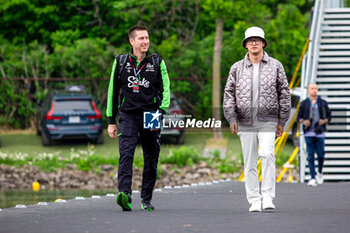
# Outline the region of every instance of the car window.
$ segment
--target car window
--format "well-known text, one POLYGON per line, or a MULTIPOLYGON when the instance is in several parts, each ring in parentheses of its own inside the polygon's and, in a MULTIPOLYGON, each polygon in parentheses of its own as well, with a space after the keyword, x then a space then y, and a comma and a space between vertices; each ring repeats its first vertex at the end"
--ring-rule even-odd
POLYGON ((60 113, 70 111, 84 111, 88 112, 89 111, 93 111, 91 103, 89 100, 70 100, 58 101, 56 100, 54 108, 54 112, 56 113, 60 113))

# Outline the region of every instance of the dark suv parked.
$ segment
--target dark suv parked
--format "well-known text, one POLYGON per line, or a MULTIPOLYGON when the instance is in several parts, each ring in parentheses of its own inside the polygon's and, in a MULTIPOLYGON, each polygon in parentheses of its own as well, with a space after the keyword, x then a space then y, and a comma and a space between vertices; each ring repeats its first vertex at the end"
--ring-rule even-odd
POLYGON ((170 121, 175 122, 184 121, 185 119, 183 115, 182 116, 183 112, 180 106, 180 100, 176 99, 172 92, 170 94, 170 105, 168 110, 168 114, 164 116, 164 124, 171 127, 165 127, 167 128, 162 127, 161 134, 165 139, 173 138, 177 144, 184 144, 185 142, 185 135, 184 128, 178 127, 178 124, 174 125, 170 123, 170 121))
POLYGON ((36 121, 37 134, 42 136, 42 145, 50 147, 52 140, 67 139, 88 139, 97 144, 102 144, 104 139, 103 136, 103 124, 100 110, 97 108, 96 103, 93 98, 89 93, 85 92, 83 86, 68 86, 65 91, 55 91, 48 96, 38 110, 36 121))

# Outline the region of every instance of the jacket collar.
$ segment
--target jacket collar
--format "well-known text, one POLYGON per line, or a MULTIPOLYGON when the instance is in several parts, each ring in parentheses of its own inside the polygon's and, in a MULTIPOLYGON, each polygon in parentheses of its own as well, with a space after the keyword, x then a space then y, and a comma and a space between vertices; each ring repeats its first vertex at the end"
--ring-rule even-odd
MULTIPOLYGON (((318 104, 319 102, 320 97, 318 95, 315 102, 315 104, 318 104)), ((312 103, 312 101, 309 95, 307 98, 311 106, 312 103)))
MULTIPOLYGON (((133 55, 133 49, 131 46, 130 53, 131 57, 137 59, 137 57, 133 55)), ((149 51, 147 51, 146 56, 146 58, 149 58, 150 54, 149 51)))
MULTIPOLYGON (((264 51, 264 55, 262 61, 266 63, 269 61, 269 54, 268 56, 267 52, 264 51)), ((248 53, 246 53, 244 60, 246 62, 247 66, 251 66, 252 64, 250 60, 249 61, 248 53)))

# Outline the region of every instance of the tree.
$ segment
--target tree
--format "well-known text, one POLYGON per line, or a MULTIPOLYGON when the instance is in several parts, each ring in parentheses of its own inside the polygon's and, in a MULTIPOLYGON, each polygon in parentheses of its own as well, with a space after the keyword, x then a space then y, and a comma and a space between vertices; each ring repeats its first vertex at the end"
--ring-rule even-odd
POLYGON ((297 0, 172 0, 11 0, 0 1, 0 124, 6 123, 15 127, 25 127, 29 125, 38 100, 42 100, 50 90, 60 88, 69 83, 82 83, 99 100, 102 111, 105 105, 105 93, 114 55, 128 52, 130 48, 127 37, 128 28, 137 24, 145 25, 149 28, 151 41, 151 52, 159 53, 166 62, 171 81, 171 89, 177 98, 182 100, 182 107, 185 113, 204 120, 212 116, 216 119, 221 119, 220 108, 224 83, 221 77, 226 76, 233 63, 243 58, 246 51, 242 47, 244 32, 249 26, 258 26, 264 28, 269 44, 265 51, 282 62, 286 70, 287 76, 291 76, 307 36, 308 29, 309 11, 313 4, 312 1, 297 0), (62 77, 65 81, 53 82, 51 77, 62 77), (81 81, 84 77, 92 81, 81 81))
MULTIPOLYGON (((236 1, 230 0, 207 0, 203 2, 203 8, 209 12, 212 18, 216 20, 216 28, 214 50, 213 56, 212 73, 212 111, 213 117, 217 120, 221 120, 221 88, 220 82, 221 78, 221 60, 222 42, 224 26, 225 19, 229 18, 232 20, 236 20, 243 19, 247 12, 246 9, 246 4, 249 4, 249 1, 237 0, 236 1)), ((214 139, 222 139, 222 134, 221 129, 214 128, 214 139)))

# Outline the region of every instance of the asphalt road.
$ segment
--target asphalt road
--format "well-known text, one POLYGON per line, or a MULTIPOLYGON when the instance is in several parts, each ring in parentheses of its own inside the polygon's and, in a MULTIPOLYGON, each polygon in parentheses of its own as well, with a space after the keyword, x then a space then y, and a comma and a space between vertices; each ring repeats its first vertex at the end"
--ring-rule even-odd
POLYGON ((130 233, 134 232, 151 233, 158 232, 162 233, 193 232, 213 233, 240 232, 252 233, 256 232, 263 233, 267 232, 272 233, 311 233, 350 232, 350 183, 326 183, 317 187, 309 187, 305 184, 277 184, 275 204, 277 210, 254 213, 248 213, 249 205, 245 197, 244 184, 237 182, 222 182, 215 184, 192 187, 163 189, 154 193, 153 203, 157 209, 152 212, 146 212, 140 209, 140 200, 138 192, 133 194, 133 200, 134 212, 123 212, 115 203, 115 197, 103 196, 99 198, 88 198, 81 200, 69 200, 65 203, 49 203, 45 206, 33 205, 24 209, 12 208, 0 210, 0 233, 20 232, 31 233, 61 233, 65 232, 100 233, 108 232, 119 233, 130 233))

